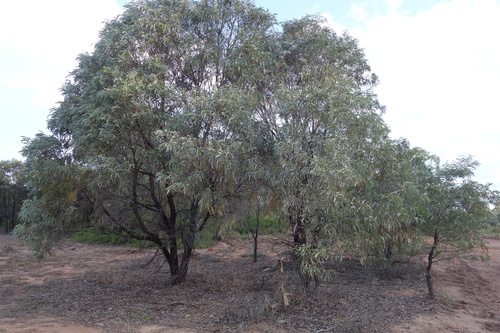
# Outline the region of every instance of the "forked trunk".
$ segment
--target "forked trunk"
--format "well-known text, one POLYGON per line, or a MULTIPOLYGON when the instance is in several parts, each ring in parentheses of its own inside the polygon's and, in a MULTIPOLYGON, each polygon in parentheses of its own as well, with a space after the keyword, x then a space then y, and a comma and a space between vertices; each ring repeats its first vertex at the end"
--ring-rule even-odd
MULTIPOLYGON (((183 236, 183 249, 182 260, 179 265, 178 259, 176 268, 171 266, 171 284, 180 284, 186 282, 188 269, 190 260, 192 256, 195 246, 195 237, 198 231, 197 224, 196 214, 198 206, 195 203, 191 208, 189 225, 186 232, 183 236)), ((209 215, 207 214, 204 220, 204 224, 208 219, 209 215)))
POLYGON ((170 280, 170 284, 180 284, 186 282, 187 278, 188 267, 194 248, 193 246, 194 242, 183 242, 184 249, 182 257, 182 261, 179 260, 178 254, 176 246, 172 246, 168 252, 162 248, 164 256, 169 265, 171 279, 170 280))
POLYGON ((171 277, 170 282, 172 284, 179 284, 186 281, 182 281, 182 280, 180 277, 180 268, 178 262, 176 263, 174 263, 170 264, 169 262, 170 274, 171 277))
POLYGON ((181 268, 179 264, 178 252, 177 251, 177 246, 173 245, 170 246, 170 249, 167 250, 166 246, 164 245, 160 247, 160 248, 169 266, 170 274, 171 277, 170 282, 172 284, 177 284, 185 282, 185 276, 183 281, 181 275, 181 268))
POLYGON ((179 264, 179 259, 176 250, 174 253, 169 251, 168 258, 164 251, 165 256, 169 265, 170 273, 171 278, 169 282, 174 285, 179 284, 186 282, 189 262, 190 261, 193 250, 192 248, 188 249, 184 248, 184 253, 182 257, 182 260, 179 264))
POLYGON ((176 267, 170 267, 171 278, 170 283, 174 285, 178 284, 185 283, 187 279, 187 271, 188 265, 183 265, 183 263, 179 264, 181 265, 176 265, 176 267))

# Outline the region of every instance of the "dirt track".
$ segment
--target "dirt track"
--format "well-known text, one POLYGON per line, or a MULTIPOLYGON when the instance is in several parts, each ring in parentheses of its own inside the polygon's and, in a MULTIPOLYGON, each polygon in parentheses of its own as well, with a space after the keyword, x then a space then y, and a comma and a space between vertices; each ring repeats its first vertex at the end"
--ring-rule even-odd
POLYGON ((293 270, 287 275, 286 287, 293 305, 287 312, 274 311, 278 308, 280 276, 276 266, 276 259, 284 255, 282 246, 265 237, 260 248, 263 255, 257 264, 251 263, 249 242, 221 243, 210 249, 198 251, 193 260, 188 283, 174 287, 165 286, 165 269, 160 262, 143 267, 154 252, 123 247, 85 245, 66 242, 57 248, 54 256, 40 262, 31 259, 26 248, 8 236, 0 235, 0 332, 28 333, 47 332, 69 332, 82 333, 105 332, 183 333, 196 332, 453 332, 500 332, 500 239, 489 239, 491 260, 489 264, 448 263, 435 266, 435 280, 438 299, 435 303, 426 300, 425 282, 416 265, 389 271, 366 269, 354 263, 346 263, 335 268, 339 273, 330 282, 322 284, 314 295, 306 295, 295 289, 293 270))

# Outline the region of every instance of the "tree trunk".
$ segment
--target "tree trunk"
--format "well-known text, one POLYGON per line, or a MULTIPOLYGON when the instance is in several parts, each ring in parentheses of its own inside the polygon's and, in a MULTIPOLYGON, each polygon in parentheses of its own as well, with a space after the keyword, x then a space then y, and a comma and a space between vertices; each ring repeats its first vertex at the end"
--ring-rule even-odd
POLYGON ((254 242, 253 257, 253 261, 256 262, 257 262, 258 258, 258 240, 260 221, 260 204, 259 202, 257 207, 256 222, 256 226, 255 233, 252 233, 253 240, 254 242))
POLYGON ((393 249, 392 244, 387 244, 384 249, 384 253, 385 257, 387 260, 391 260, 393 255, 393 249))
MULTIPOLYGON (((171 241, 170 247, 168 250, 165 244, 158 244, 169 266, 170 274, 171 277, 170 282, 172 284, 178 284, 186 281, 179 280, 180 272, 179 260, 178 255, 176 241, 171 241)), ((169 238, 172 240, 172 237, 169 238)))
POLYGON ((428 290, 428 294, 430 299, 434 299, 435 297, 433 286, 433 282, 431 273, 430 269, 426 269, 426 279, 428 290))
POLYGON ((257 262, 258 260, 258 234, 256 233, 253 239, 254 241, 253 258, 253 262, 257 262))
POLYGON ((174 284, 179 284, 185 282, 185 280, 183 281, 180 277, 180 270, 179 263, 177 262, 171 262, 170 264, 169 262, 170 274, 170 283, 176 285, 174 284))
POLYGON ((181 274, 180 271, 179 259, 178 256, 177 248, 175 245, 175 249, 171 246, 170 253, 171 261, 169 261, 170 272, 171 280, 171 284, 179 284, 185 282, 185 277, 184 280, 183 280, 179 278, 181 274))
POLYGON ((293 228, 294 246, 294 247, 298 247, 307 243, 305 231, 304 226, 301 222, 296 222, 293 228))
POLYGON ((430 299, 434 299, 435 295, 433 287, 433 281, 431 271, 432 266, 434 257, 435 257, 435 252, 439 242, 439 232, 435 229, 431 250, 428 255, 428 261, 426 269, 426 280, 429 294, 428 294, 430 299))
MULTIPOLYGON (((162 252, 166 260, 169 265, 170 273, 170 281, 169 283, 174 285, 179 284, 186 282, 187 274, 187 267, 189 260, 185 261, 186 255, 186 246, 184 249, 183 261, 179 264, 178 250, 176 244, 171 244, 170 248, 168 251, 165 246, 161 247, 162 252)), ((192 253, 192 249, 188 252, 192 253)))
POLYGON ((174 277, 173 275, 172 278, 172 283, 174 284, 178 284, 185 283, 187 280, 187 276, 189 265, 193 250, 192 246, 191 248, 184 248, 183 258, 181 264, 179 265, 179 269, 178 274, 174 277))
MULTIPOLYGON (((186 282, 187 278, 187 274, 190 260, 195 247, 195 237, 199 229, 197 221, 197 216, 198 206, 195 202, 190 209, 190 218, 188 227, 186 231, 183 235, 183 245, 184 249, 183 251, 182 260, 175 274, 171 272, 172 284, 178 284, 186 282)), ((209 214, 206 214, 203 222, 204 224, 209 217, 209 214)))

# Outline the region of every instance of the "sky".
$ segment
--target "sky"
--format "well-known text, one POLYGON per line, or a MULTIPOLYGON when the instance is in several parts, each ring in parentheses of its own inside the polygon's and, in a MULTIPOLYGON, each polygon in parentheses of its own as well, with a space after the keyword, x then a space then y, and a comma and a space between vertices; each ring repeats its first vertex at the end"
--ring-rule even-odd
MULTIPOLYGON (((255 4, 275 14, 280 22, 312 14, 323 15, 330 26, 338 33, 346 32, 358 40, 374 73, 378 75, 380 82, 375 91, 381 103, 386 106, 385 120, 391 129, 392 138, 405 137, 413 146, 420 147, 440 157, 443 162, 451 161, 459 156, 471 155, 482 164, 477 170, 475 179, 483 183, 492 183, 494 189, 500 190, 500 0, 255 0, 255 4)), ((113 18, 123 10, 124 0, 25 0, 3 2, 0 19, 0 160, 21 159, 22 137, 33 137, 40 131, 46 132, 46 121, 50 111, 61 99, 59 90, 69 72, 76 67, 76 56, 85 51, 91 52, 105 21, 113 18)))

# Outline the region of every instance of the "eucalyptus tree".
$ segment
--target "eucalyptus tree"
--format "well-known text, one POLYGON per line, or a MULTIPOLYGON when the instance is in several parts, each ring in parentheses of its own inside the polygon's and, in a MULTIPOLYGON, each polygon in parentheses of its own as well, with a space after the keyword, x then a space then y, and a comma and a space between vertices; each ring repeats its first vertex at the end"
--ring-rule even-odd
POLYGON ((320 17, 308 16, 298 20, 294 20, 284 23, 282 33, 278 36, 273 81, 269 92, 264 92, 265 107, 262 113, 262 127, 267 128, 273 143, 272 150, 274 158, 270 164, 270 173, 274 187, 281 198, 283 215, 288 219, 293 227, 296 252, 311 272, 315 270, 317 259, 341 244, 339 240, 355 231, 356 210, 353 201, 352 190, 363 183, 370 174, 378 151, 387 138, 388 130, 381 117, 384 109, 379 103, 373 91, 378 79, 372 72, 357 41, 346 33, 339 35, 329 28, 320 17))
POLYGON ((481 231, 491 218, 491 205, 499 205, 499 193, 491 190, 488 185, 478 183, 472 179, 478 163, 469 156, 459 158, 452 163, 440 164, 438 159, 434 159, 431 163, 427 163, 428 171, 423 183, 429 201, 419 209, 419 216, 422 222, 419 228, 425 235, 430 236, 432 240, 427 257, 426 276, 427 284, 430 298, 434 298, 434 291, 431 270, 434 263, 443 260, 447 260, 458 257, 475 259, 479 257, 472 249, 477 248, 485 249, 486 245, 482 237, 481 231))
POLYGON ((30 243, 39 254, 45 253, 68 226, 89 224, 154 243, 161 251, 169 264, 172 284, 185 281, 196 235, 211 217, 225 213, 231 196, 242 190, 250 179, 247 170, 256 170, 254 163, 255 149, 248 137, 252 135, 254 112, 260 104, 260 91, 269 59, 270 41, 273 34, 274 16, 246 1, 206 0, 198 1, 164 0, 130 2, 123 14, 106 24, 92 54, 81 54, 78 59, 78 65, 62 88, 64 99, 52 112, 48 122, 52 135, 41 135, 27 142, 24 152, 28 162, 31 181, 31 199, 23 208, 23 223, 17 230, 18 235, 30 243))

